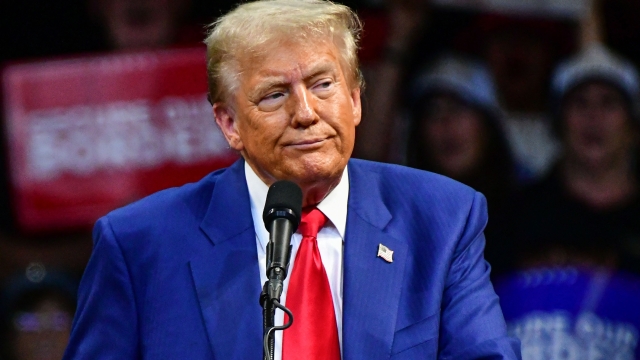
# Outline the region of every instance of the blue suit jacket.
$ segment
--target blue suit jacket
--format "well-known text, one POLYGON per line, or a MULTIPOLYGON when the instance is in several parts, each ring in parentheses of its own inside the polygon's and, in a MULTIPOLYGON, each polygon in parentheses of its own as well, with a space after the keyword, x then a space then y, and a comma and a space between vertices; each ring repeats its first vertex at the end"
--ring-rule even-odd
MULTIPOLYGON (((261 289, 254 228, 242 159, 230 168, 214 172, 199 182, 163 191, 111 213, 98 221, 94 231, 94 251, 81 282, 78 309, 65 359, 260 359, 262 355, 262 314, 258 299, 261 289)), ((470 188, 438 175, 397 166, 352 160, 349 164, 350 193, 344 249, 343 288, 343 359, 520 359, 518 341, 507 337, 503 317, 489 278, 489 268, 483 258, 484 238, 482 231, 487 220, 485 198, 470 188), (392 264, 376 257, 379 243, 394 251, 392 264)))

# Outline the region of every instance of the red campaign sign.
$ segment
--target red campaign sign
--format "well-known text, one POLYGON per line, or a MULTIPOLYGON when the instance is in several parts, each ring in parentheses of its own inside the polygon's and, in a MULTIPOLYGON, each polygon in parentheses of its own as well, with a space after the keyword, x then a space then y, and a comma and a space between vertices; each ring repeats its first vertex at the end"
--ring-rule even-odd
POLYGON ((207 86, 204 48, 194 48, 50 61, 9 66, 3 73, 5 120, 14 203, 19 227, 27 233, 89 227, 99 217, 111 210, 159 190, 198 180, 215 169, 229 166, 238 156, 228 149, 226 141, 215 124, 210 105, 206 99, 207 86))

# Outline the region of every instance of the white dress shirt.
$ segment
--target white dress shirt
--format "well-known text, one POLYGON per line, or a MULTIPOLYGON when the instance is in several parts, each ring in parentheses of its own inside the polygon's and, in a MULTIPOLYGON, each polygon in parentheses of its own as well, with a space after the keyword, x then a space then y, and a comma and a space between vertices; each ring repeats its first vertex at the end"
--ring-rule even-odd
MULTIPOLYGON (((328 219, 327 223, 319 232, 317 236, 319 250, 328 278, 331 290, 336 318, 340 347, 342 354, 342 318, 343 244, 346 225, 349 188, 348 173, 346 167, 340 182, 317 206, 325 215, 328 219)), ((262 215, 268 190, 268 186, 261 180, 249 165, 245 161, 245 174, 251 202, 251 209, 256 235, 257 250, 260 273, 260 284, 263 285, 267 281, 266 272, 266 247, 269 240, 269 234, 264 225, 262 215)), ((281 298, 281 303, 286 305, 286 300, 288 285, 291 273, 295 265, 295 259, 302 237, 297 231, 291 238, 292 250, 288 275, 284 282, 283 292, 281 298)), ((282 331, 275 331, 275 345, 274 360, 282 360, 282 331)), ((275 325, 282 325, 284 313, 276 309, 275 318, 275 325)))

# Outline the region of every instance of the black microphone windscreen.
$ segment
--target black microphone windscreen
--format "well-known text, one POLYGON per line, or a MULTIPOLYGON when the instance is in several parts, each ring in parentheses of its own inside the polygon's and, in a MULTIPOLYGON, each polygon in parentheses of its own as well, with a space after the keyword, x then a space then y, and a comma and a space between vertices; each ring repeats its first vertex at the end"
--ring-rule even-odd
POLYGON ((302 208, 302 191, 298 185, 288 180, 281 180, 272 184, 269 189, 268 192, 263 213, 263 219, 267 225, 269 215, 273 209, 289 209, 294 213, 296 220, 296 227, 300 220, 302 208))

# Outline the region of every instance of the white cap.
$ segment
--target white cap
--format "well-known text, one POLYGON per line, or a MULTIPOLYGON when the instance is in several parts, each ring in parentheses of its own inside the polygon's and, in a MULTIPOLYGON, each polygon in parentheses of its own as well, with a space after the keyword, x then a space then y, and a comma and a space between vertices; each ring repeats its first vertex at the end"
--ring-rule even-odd
POLYGON ((552 84, 552 97, 555 104, 559 106, 562 100, 566 94, 577 86, 588 81, 603 81, 609 83, 621 90, 626 97, 630 100, 633 116, 637 117, 639 108, 638 103, 638 97, 640 93, 640 88, 637 71, 631 63, 609 51, 606 47, 600 44, 593 44, 582 52, 558 66, 553 77, 552 84))

